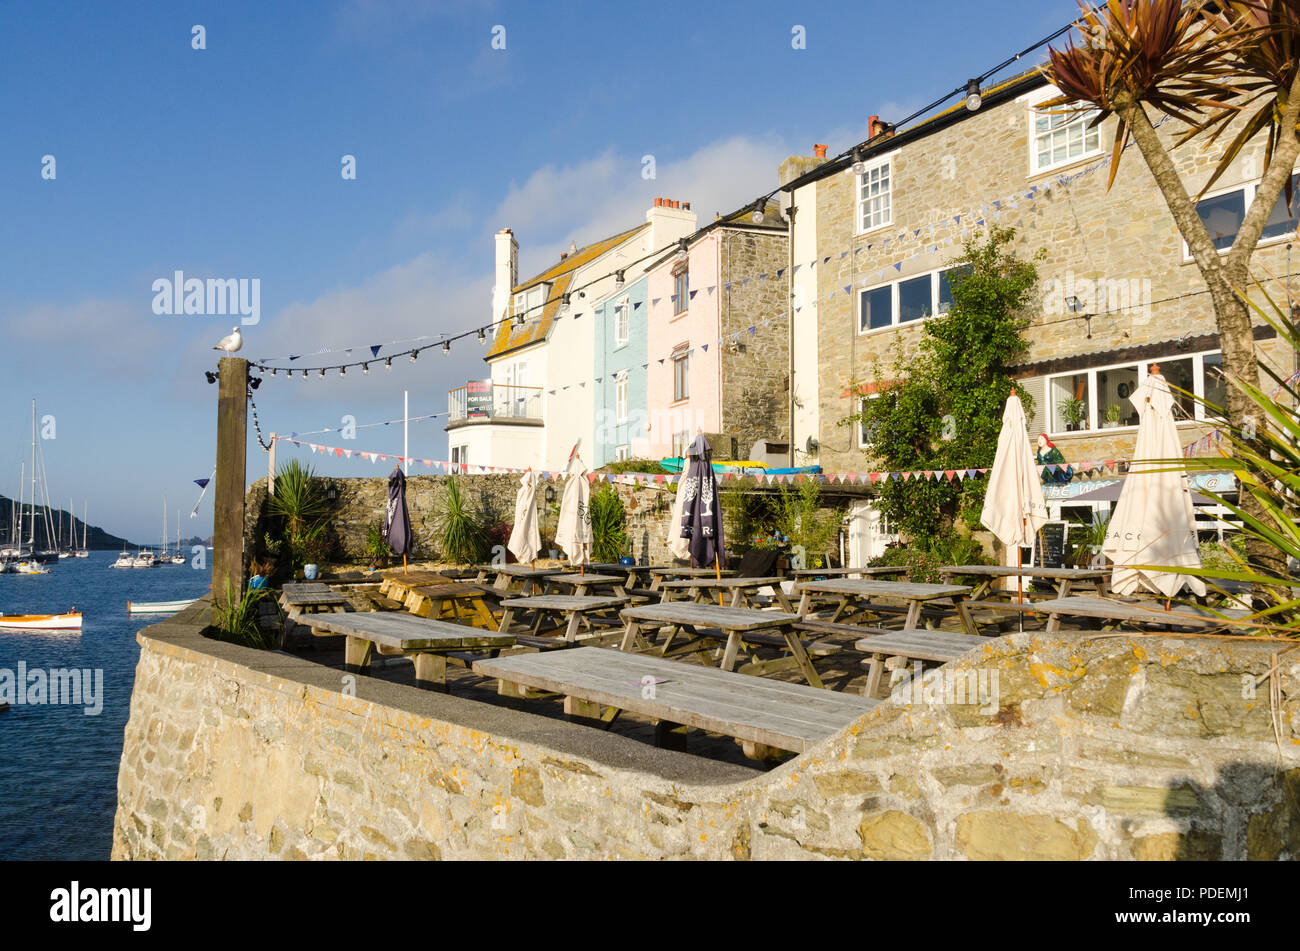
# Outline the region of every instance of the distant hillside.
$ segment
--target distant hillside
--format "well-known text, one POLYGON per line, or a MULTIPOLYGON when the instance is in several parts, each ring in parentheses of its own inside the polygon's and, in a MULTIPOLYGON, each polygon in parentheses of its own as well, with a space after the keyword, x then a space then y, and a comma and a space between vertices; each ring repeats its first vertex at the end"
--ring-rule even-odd
MULTIPOLYGON (((87 540, 88 547, 92 550, 121 550, 125 548, 134 549, 141 547, 125 539, 108 533, 94 525, 90 525, 87 540)), ((11 519, 15 506, 13 500, 0 494, 0 546, 9 546, 12 536, 11 519)), ((44 514, 46 510, 44 506, 38 506, 36 510, 36 529, 35 538, 37 548, 46 548, 49 543, 46 538, 44 514)), ((77 542, 80 546, 83 531, 83 521, 71 515, 77 542)), ((58 528, 61 510, 50 509, 50 513, 53 525, 58 528)), ((67 538, 69 513, 62 511, 63 536, 67 538)), ((24 514, 24 523, 31 516, 24 514)), ((24 534, 28 533, 25 525, 24 534)))

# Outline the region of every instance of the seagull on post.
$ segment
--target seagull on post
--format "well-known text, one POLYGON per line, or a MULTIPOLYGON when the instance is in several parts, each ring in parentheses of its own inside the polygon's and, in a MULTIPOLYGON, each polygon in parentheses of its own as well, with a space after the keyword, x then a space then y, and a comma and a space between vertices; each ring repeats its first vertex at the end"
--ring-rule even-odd
POLYGON ((229 353, 233 353, 241 349, 242 345, 242 337, 238 326, 235 326, 231 334, 223 338, 213 349, 229 353))

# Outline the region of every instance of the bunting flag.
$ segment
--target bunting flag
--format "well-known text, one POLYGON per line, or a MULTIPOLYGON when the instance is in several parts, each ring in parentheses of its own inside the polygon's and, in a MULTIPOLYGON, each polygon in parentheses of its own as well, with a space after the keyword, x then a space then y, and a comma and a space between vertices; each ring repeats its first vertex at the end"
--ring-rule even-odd
POLYGON ((192 480, 202 489, 190 516, 195 519, 200 505, 206 493, 206 490, 211 480, 215 477, 216 469, 215 464, 212 473, 208 478, 192 480))

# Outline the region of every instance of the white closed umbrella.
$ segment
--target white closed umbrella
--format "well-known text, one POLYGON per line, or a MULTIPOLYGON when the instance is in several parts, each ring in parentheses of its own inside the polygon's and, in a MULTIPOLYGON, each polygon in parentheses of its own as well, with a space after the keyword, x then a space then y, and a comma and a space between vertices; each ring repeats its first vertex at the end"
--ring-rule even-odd
POLYGON ((1129 398, 1140 414, 1133 461, 1110 521, 1102 552, 1114 562, 1111 590, 1125 596, 1144 589, 1170 598, 1184 586, 1199 596, 1207 592, 1202 579, 1175 571, 1163 571, 1133 567, 1139 565, 1200 568, 1201 564, 1195 529, 1192 496, 1185 472, 1178 466, 1182 451, 1173 415, 1173 397, 1163 376, 1154 365, 1141 386, 1129 398))
POLYGON ((685 498, 686 494, 682 487, 680 478, 671 509, 670 517, 667 528, 667 542, 668 548, 673 557, 680 560, 690 560, 689 540, 683 536, 681 530, 685 498))
POLYGON ((514 523, 507 547, 520 563, 535 561, 540 550, 540 532, 536 501, 537 474, 529 469, 522 476, 516 498, 514 523))
POLYGON ((582 566, 589 561, 591 556, 592 536, 589 505, 590 489, 585 465, 577 458, 577 469, 568 476, 563 492, 555 541, 565 552, 570 564, 582 566))
MULTIPOLYGON (((1024 408, 1014 388, 1006 402, 995 458, 986 489, 985 501, 980 520, 1004 545, 1015 548, 1019 568, 1022 547, 1032 547, 1037 532, 1047 520, 1040 473, 1030 447, 1024 408)), ((1023 579, 1018 579, 1018 587, 1023 585, 1023 579)), ((1019 598, 1023 600, 1023 587, 1019 598)))

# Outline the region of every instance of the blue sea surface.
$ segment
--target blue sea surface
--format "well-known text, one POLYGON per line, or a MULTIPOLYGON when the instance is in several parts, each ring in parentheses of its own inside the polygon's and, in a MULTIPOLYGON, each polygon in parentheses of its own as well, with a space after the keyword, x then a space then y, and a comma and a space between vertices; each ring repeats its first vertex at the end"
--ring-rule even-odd
POLYGON ((0 670, 17 672, 20 661, 30 670, 68 668, 103 670, 102 712, 87 716, 83 706, 14 705, 0 715, 0 859, 107 860, 110 856, 118 770, 139 648, 136 633, 165 616, 127 614, 126 601, 160 601, 202 597, 209 591, 211 552, 205 554, 206 567, 164 565, 142 569, 113 569, 118 552, 93 551, 87 559, 61 559, 46 576, 0 575, 0 614, 62 613, 75 607, 84 613, 82 631, 19 632, 0 630, 0 670))

